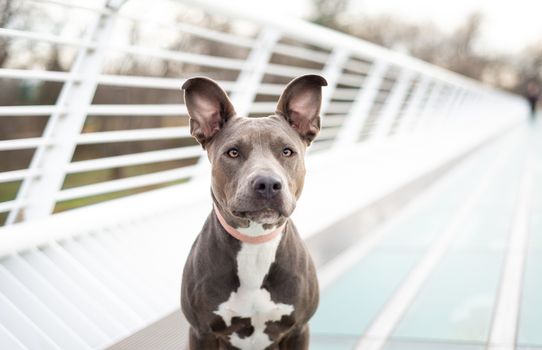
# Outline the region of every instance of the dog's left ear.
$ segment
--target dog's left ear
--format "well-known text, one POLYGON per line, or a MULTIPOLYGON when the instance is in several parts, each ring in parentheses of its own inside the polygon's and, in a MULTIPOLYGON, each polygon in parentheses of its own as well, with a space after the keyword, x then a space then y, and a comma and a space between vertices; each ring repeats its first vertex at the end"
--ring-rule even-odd
POLYGON ((321 90, 321 86, 327 86, 327 82, 322 76, 310 74, 298 77, 290 82, 285 89, 279 99, 275 113, 284 117, 289 123, 298 133, 309 146, 319 132, 320 128, 320 111, 322 95, 321 90))
POLYGON ((207 144, 222 128, 226 122, 235 116, 235 110, 225 91, 213 80, 205 77, 194 77, 186 81, 182 86, 184 93, 184 98, 190 119, 190 130, 193 137, 205 148, 207 144))

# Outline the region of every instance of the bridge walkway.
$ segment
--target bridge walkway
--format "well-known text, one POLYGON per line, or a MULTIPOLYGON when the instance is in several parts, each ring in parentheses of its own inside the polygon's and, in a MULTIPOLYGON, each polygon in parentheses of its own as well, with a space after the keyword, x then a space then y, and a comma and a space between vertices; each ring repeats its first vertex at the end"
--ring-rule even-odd
MULTIPOLYGON (((444 349, 471 350, 494 349, 542 349, 542 334, 540 327, 542 316, 542 214, 542 124, 517 127, 478 149, 435 180, 419 195, 384 223, 362 234, 357 242, 318 268, 323 288, 319 309, 311 322, 311 349, 318 350, 405 350, 444 349)), ((175 312, 116 344, 111 349, 179 349, 186 343, 186 324, 179 312, 175 312)), ((344 230, 358 230, 359 226, 337 225, 337 238, 345 234, 344 230)), ((319 250, 318 245, 309 243, 311 250, 319 250)))
POLYGON ((335 268, 345 271, 323 293, 319 310, 312 321, 313 349, 377 349, 396 350, 419 349, 542 349, 542 297, 542 126, 538 124, 514 130, 481 149, 443 177, 398 215, 342 255, 335 268))

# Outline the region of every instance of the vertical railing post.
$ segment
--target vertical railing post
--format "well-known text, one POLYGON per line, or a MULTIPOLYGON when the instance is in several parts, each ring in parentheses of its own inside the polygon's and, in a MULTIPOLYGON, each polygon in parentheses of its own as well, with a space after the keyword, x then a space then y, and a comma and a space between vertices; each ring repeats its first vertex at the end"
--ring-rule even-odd
POLYGON ((432 113, 437 106, 435 106, 442 92, 443 88, 443 84, 439 82, 434 81, 431 91, 425 104, 420 114, 417 118, 414 125, 414 131, 420 131, 426 128, 427 119, 432 119, 432 113))
POLYGON ((458 112, 458 116, 454 122, 456 130, 460 130, 464 128, 468 123, 471 116, 472 110, 472 91, 468 88, 464 93, 461 102, 459 106, 460 111, 458 112))
POLYGON ((422 74, 419 78, 417 83, 412 97, 402 117, 402 120, 400 121, 398 134, 404 134, 412 131, 414 125, 414 121, 419 115, 423 109, 424 101, 424 97, 427 95, 429 87, 430 79, 428 76, 422 74))
POLYGON ((241 116, 248 116, 251 107, 258 90, 258 87, 261 82, 273 52, 273 48, 280 37, 280 33, 276 30, 267 26, 262 31, 259 36, 255 46, 251 51, 235 84, 231 98, 236 110, 237 114, 241 116))
POLYGON ((403 103, 406 96, 414 75, 413 72, 406 69, 402 69, 398 76, 396 81, 392 88, 390 95, 387 100, 386 104, 377 120, 376 130, 374 132, 374 138, 383 138, 387 136, 394 121, 403 103))
POLYGON ((489 97, 487 92, 483 92, 478 90, 473 92, 473 98, 470 106, 469 107, 469 119, 466 120, 465 126, 469 125, 469 121, 475 119, 475 127, 486 127, 485 123, 487 122, 487 118, 492 116, 488 116, 486 107, 488 104, 489 97))
POLYGON ((452 86, 452 91, 444 106, 442 108, 442 114, 438 123, 437 128, 441 128, 448 124, 454 113, 455 107, 462 94, 460 87, 452 86))
POLYGON ((435 129, 442 119, 446 112, 448 103, 451 98, 451 90, 450 86, 442 84, 441 90, 438 96, 434 101, 433 106, 428 112, 430 115, 425 124, 426 129, 435 129))
POLYGON ((44 143, 36 151, 29 167, 30 171, 40 169, 40 176, 25 178, 17 194, 16 202, 25 203, 24 211, 17 207, 9 213, 6 224, 10 224, 19 221, 27 221, 49 216, 53 211, 56 203, 55 196, 62 186, 65 176, 66 165, 70 162, 77 144, 77 138, 80 134, 86 118, 88 108, 91 104, 98 84, 98 77, 101 72, 103 60, 107 51, 106 45, 110 39, 116 11, 121 7, 125 0, 115 1, 105 1, 105 10, 100 13, 86 34, 83 43, 91 43, 90 47, 84 46, 80 48, 71 69, 70 74, 72 78, 65 82, 56 103, 56 110, 49 118, 43 134, 44 143), (54 141, 53 145, 48 145, 49 141, 54 141))
POLYGON ((327 61, 322 73, 327 81, 328 85, 323 91, 322 96, 321 112, 321 116, 324 117, 330 104, 335 90, 342 72, 342 69, 348 59, 349 54, 347 50, 340 47, 336 47, 332 52, 327 61))
POLYGON ((428 124, 429 129, 438 129, 444 122, 447 116, 452 103, 455 96, 455 87, 450 85, 444 85, 439 97, 436 101, 435 105, 432 112, 432 120, 428 124))
POLYGON ((364 84, 360 89, 345 121, 338 134, 333 147, 344 147, 352 144, 357 141, 375 99, 378 93, 379 88, 387 70, 388 64, 380 60, 375 62, 374 62, 364 84))
POLYGON ((466 113, 466 106, 468 102, 469 96, 470 93, 468 89, 463 88, 461 96, 456 105, 456 113, 455 111, 456 117, 453 118, 454 124, 459 124, 466 113))
POLYGON ((462 88, 461 89, 459 95, 455 103, 454 104, 453 108, 449 117, 448 118, 450 124, 451 122, 452 127, 456 127, 463 115, 464 109, 464 105, 467 98, 468 93, 466 89, 462 88))

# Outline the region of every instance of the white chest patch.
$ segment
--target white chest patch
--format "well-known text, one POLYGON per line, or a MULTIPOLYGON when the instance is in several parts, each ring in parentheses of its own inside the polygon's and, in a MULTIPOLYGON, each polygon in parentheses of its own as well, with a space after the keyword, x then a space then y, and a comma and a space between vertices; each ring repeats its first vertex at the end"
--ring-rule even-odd
POLYGON ((235 333, 230 336, 230 341, 232 345, 243 350, 261 350, 273 343, 264 331, 268 321, 278 321, 285 315, 290 315, 294 310, 292 305, 272 302, 269 291, 259 288, 275 259, 276 251, 281 239, 282 233, 269 242, 258 244, 243 243, 237 257, 238 275, 240 282, 240 286, 237 291, 231 293, 228 299, 219 305, 215 313, 221 316, 227 326, 231 326, 232 317, 250 318, 254 331, 250 336, 242 338, 235 333))

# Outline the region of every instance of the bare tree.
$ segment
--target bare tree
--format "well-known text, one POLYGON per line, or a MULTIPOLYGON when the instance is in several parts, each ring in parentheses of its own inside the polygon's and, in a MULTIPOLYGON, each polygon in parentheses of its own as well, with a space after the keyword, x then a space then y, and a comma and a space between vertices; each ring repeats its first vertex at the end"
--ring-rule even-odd
MULTIPOLYGON (((14 0, 0 0, 0 28, 4 28, 8 27, 17 11, 17 7, 14 0)), ((0 37, 0 67, 2 67, 7 60, 9 56, 9 43, 6 38, 0 37)))
POLYGON ((332 0, 312 0, 316 11, 311 20, 319 24, 343 31, 360 38, 391 49, 400 51, 428 62, 470 77, 491 83, 509 89, 520 81, 525 81, 526 77, 540 76, 540 68, 542 61, 542 45, 535 46, 523 53, 520 67, 513 65, 511 58, 503 55, 491 55, 479 52, 478 47, 483 21, 483 16, 479 13, 473 13, 451 34, 444 33, 431 22, 411 23, 396 17, 386 14, 371 16, 363 14, 345 14, 347 1, 336 2, 332 0))
POLYGON ((447 56, 446 68, 476 79, 481 79, 482 74, 488 63, 488 59, 480 55, 476 51, 476 46, 480 36, 483 17, 478 13, 472 13, 458 29, 456 29, 448 39, 446 44, 447 56))
MULTIPOLYGON (((0 0, 0 28, 4 28, 24 30, 31 30, 36 24, 36 18, 40 18, 39 24, 42 25, 50 19, 48 13, 42 10, 33 3, 22 0, 0 0)), ((42 53, 38 53, 39 51, 31 40, 24 43, 17 41, 17 45, 12 45, 13 41, 12 39, 0 36, 0 68, 10 64, 14 64, 19 67, 25 67, 38 61, 45 64, 48 59, 42 53), (24 52, 26 60, 22 62, 19 59, 19 52, 24 52)))
POLYGON ((349 0, 312 0, 313 9, 313 13, 310 20, 315 23, 324 26, 338 30, 345 31, 345 27, 339 19, 340 16, 344 14, 348 6, 349 0))
POLYGON ((515 64, 518 76, 518 80, 514 90, 519 92, 523 92, 529 82, 533 82, 542 87, 542 39, 541 41, 526 48, 522 51, 519 57, 515 62, 515 64))

